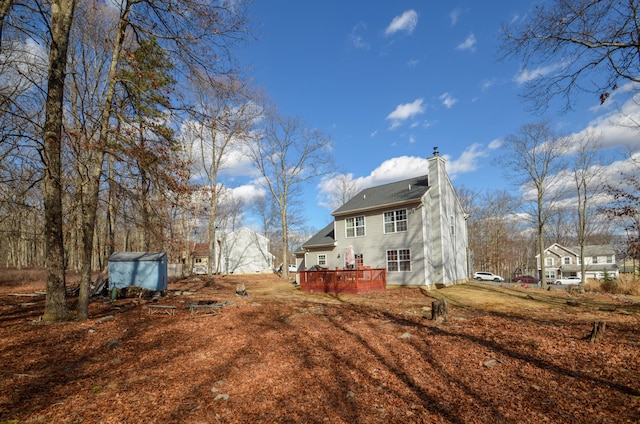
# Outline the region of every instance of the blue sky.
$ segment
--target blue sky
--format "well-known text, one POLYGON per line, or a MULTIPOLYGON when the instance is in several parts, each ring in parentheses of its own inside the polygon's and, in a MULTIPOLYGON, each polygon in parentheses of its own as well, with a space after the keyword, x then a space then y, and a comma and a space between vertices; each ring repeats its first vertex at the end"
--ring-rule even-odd
MULTIPOLYGON (((500 61, 498 34, 503 23, 516 22, 524 18, 531 3, 500 0, 477 2, 412 1, 390 2, 353 1, 274 1, 258 0, 249 8, 259 36, 258 41, 242 49, 240 54, 256 86, 263 88, 284 116, 298 116, 311 127, 320 129, 333 139, 333 155, 340 172, 350 176, 361 188, 425 174, 425 159, 432 155, 435 145, 447 160, 447 168, 455 186, 463 186, 478 191, 504 189, 517 191, 494 162, 502 153, 501 140, 525 124, 541 120, 543 116, 533 114, 519 96, 526 76, 554 68, 525 69, 516 61, 500 61)), ((638 144, 635 133, 612 128, 611 117, 619 113, 613 98, 604 106, 600 106, 597 97, 592 94, 578 99, 572 112, 560 114, 553 104, 546 114, 558 131, 576 133, 590 127, 602 132, 604 146, 611 148, 638 144)), ((331 184, 327 181, 316 181, 304 189, 303 203, 308 225, 319 229, 331 221, 331 209, 326 206, 326 191, 331 184)), ((622 99, 616 104, 634 116, 638 113, 636 104, 631 106, 622 99)), ((255 192, 250 181, 237 190, 255 192)))

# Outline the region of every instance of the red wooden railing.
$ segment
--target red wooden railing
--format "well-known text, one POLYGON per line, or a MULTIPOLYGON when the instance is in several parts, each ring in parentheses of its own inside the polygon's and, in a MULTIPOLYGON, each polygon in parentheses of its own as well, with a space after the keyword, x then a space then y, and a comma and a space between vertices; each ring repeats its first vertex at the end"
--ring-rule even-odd
POLYGON ((298 272, 300 287, 302 291, 312 292, 360 294, 375 291, 384 290, 386 286, 386 271, 384 268, 380 269, 363 268, 352 270, 345 269, 302 271, 298 272))

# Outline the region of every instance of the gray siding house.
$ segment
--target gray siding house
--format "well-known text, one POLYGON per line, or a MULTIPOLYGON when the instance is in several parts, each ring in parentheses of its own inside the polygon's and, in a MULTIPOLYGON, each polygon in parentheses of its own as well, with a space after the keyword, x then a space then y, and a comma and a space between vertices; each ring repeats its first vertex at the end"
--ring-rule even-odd
MULTIPOLYGON (((574 246, 568 247, 555 243, 544 250, 545 270, 545 281, 552 282, 556 279, 570 277, 577 277, 582 278, 581 271, 580 246, 574 246)), ((602 279, 606 277, 613 278, 618 278, 619 274, 619 269, 615 257, 615 251, 612 245, 590 245, 584 247, 585 279, 602 279)), ((535 255, 539 272, 541 269, 540 256, 535 255)))
POLYGON ((297 268, 308 269, 316 265, 327 269, 365 267, 386 268, 386 283, 390 285, 424 286, 447 285, 466 280, 468 275, 468 244, 466 215, 451 183, 445 168, 445 159, 436 152, 428 161, 427 175, 365 189, 332 213, 334 220, 305 243, 296 253, 297 268))

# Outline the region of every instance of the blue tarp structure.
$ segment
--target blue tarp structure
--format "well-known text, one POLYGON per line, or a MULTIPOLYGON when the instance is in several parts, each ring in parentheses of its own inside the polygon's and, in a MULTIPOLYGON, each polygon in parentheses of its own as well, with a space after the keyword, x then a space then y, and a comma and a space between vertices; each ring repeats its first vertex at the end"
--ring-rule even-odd
POLYGON ((108 261, 108 275, 110 288, 123 288, 133 286, 156 291, 161 290, 166 290, 168 281, 167 262, 167 256, 165 252, 119 252, 111 255, 108 261))

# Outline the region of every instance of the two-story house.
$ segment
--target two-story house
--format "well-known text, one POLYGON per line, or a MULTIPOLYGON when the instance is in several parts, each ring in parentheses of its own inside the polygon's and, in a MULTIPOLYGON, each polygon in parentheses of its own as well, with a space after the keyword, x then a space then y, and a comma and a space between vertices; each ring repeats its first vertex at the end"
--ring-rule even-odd
MULTIPOLYGON (((619 270, 616 261, 613 246, 609 245, 598 245, 584 246, 585 278, 582 278, 581 271, 580 246, 576 246, 566 247, 554 242, 554 244, 544 250, 545 272, 545 281, 550 282, 556 279, 570 277, 578 277, 584 280, 590 279, 617 278, 619 274, 619 270)), ((539 255, 536 256, 538 270, 541 270, 541 264, 539 255)))
POLYGON ((386 268, 386 284, 420 286, 445 285, 466 280, 468 273, 468 245, 466 215, 452 185, 445 168, 445 159, 438 155, 437 148, 428 160, 428 174, 418 177, 365 189, 332 213, 335 220, 307 241, 297 253, 298 268, 307 269, 314 266, 330 269, 356 267, 386 268))

